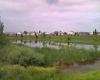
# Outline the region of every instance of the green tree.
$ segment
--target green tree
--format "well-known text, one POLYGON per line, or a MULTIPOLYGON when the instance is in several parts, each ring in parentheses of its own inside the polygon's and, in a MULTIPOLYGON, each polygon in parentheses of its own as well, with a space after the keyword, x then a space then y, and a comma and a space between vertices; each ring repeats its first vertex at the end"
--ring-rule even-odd
POLYGON ((3 35, 4 25, 2 21, 1 20, 1 16, 0 19, 0 48, 9 43, 9 40, 5 37, 7 36, 3 35))
POLYGON ((2 35, 3 34, 4 26, 3 22, 1 20, 1 16, 0 18, 0 35, 2 35))
POLYGON ((27 35, 29 33, 26 31, 24 31, 24 34, 27 35))
POLYGON ((95 29, 93 33, 93 35, 97 35, 98 33, 96 29, 95 29))

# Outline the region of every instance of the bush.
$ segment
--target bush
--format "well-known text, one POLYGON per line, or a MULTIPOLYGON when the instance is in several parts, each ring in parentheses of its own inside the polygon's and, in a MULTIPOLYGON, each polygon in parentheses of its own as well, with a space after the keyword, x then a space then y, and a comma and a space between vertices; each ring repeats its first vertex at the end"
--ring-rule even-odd
POLYGON ((16 46, 12 51, 11 50, 7 57, 7 61, 12 64, 18 64, 24 66, 37 65, 41 66, 42 65, 44 64, 44 58, 43 60, 44 56, 41 54, 36 52, 30 48, 22 47, 21 46, 19 47, 16 46))
POLYGON ((0 36, 0 48, 1 48, 6 45, 9 44, 10 41, 7 39, 5 35, 1 35, 3 36, 0 36))

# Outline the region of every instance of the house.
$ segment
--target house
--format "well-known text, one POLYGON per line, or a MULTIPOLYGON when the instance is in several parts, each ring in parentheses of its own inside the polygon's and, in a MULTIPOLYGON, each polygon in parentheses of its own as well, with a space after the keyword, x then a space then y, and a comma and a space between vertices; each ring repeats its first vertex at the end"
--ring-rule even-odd
POLYGON ((34 36, 35 34, 35 32, 29 32, 29 34, 30 36, 34 36))
POLYGON ((93 35, 93 32, 88 33, 91 35, 93 35))
POLYGON ((75 32, 73 31, 69 31, 71 32, 67 32, 67 35, 75 35, 75 32))
POLYGON ((60 36, 65 34, 61 31, 56 31, 52 33, 53 35, 57 36, 61 35, 60 36))
POLYGON ((83 36, 87 36, 91 34, 88 32, 77 32, 76 35, 83 36))
POLYGON ((97 35, 100 35, 100 32, 97 32, 97 35))
POLYGON ((19 35, 23 34, 20 32, 15 33, 18 35, 19 35))
POLYGON ((60 32, 59 30, 58 35, 64 35, 64 34, 61 30, 60 32))
POLYGON ((52 33, 46 32, 45 33, 46 35, 50 35, 52 33))
MULTIPOLYGON (((90 32, 90 35, 94 35, 93 32, 90 32)), ((100 32, 97 32, 97 35, 100 35, 100 32)))

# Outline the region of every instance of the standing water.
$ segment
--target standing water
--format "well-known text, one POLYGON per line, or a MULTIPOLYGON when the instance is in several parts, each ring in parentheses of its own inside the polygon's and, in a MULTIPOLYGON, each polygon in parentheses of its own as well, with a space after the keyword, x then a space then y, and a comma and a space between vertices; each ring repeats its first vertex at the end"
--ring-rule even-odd
POLYGON ((30 47, 35 48, 41 48, 46 47, 51 48, 58 49, 62 48, 62 46, 66 47, 69 46, 74 47, 79 49, 92 50, 90 49, 97 51, 99 51, 100 49, 100 44, 99 46, 95 45, 84 44, 74 43, 69 43, 71 44, 67 43, 63 43, 49 42, 36 41, 22 40, 17 40, 14 42, 12 43, 19 44, 30 47))
MULTIPOLYGON (((19 44, 30 47, 35 48, 41 48, 46 47, 50 48, 59 49, 63 47, 61 46, 67 47, 65 46, 70 46, 80 49, 92 50, 90 49, 97 51, 99 51, 100 50, 100 46, 92 45, 84 44, 80 44, 74 43, 76 44, 72 43, 68 44, 69 43, 62 43, 48 42, 35 41, 23 40, 16 40, 16 41, 12 43, 17 44, 19 44)), ((79 64, 75 63, 71 66, 64 69, 64 72, 80 72, 89 71, 96 70, 100 69, 100 60, 96 60, 98 61, 93 61, 93 63, 91 64, 79 64)))

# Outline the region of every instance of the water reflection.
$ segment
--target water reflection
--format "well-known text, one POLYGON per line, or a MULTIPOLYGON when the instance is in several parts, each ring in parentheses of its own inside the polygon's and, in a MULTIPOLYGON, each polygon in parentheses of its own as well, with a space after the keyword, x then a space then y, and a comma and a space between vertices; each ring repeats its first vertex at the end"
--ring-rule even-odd
POLYGON ((38 48, 48 47, 49 48, 59 49, 61 47, 59 45, 55 43, 47 42, 43 41, 45 42, 37 41, 25 40, 15 40, 17 41, 13 43, 17 44, 21 44, 29 47, 38 48))
MULTIPOLYGON (((47 42, 43 41, 45 42, 40 41, 36 41, 26 40, 17 40, 13 43, 17 44, 21 44, 29 47, 38 48, 48 47, 49 48, 59 49, 63 47, 67 47, 65 46, 69 47, 68 51, 69 49, 70 51, 70 47, 75 47, 80 49, 83 48, 81 49, 92 50, 90 49, 97 51, 99 51, 100 50, 100 46, 94 45, 83 44, 79 44, 69 43, 71 44, 67 43, 59 43, 51 42, 47 42)), ((73 63, 75 64, 68 66, 70 67, 65 67, 67 68, 63 70, 66 72, 79 72, 77 71, 81 72, 80 71, 82 72, 87 71, 96 70, 100 69, 100 60, 96 60, 98 61, 86 62, 86 64, 84 63, 85 64, 81 63, 73 63)))
POLYGON ((95 45, 83 44, 72 44, 72 46, 76 47, 76 48, 89 50, 99 51, 100 50, 100 46, 95 45))
POLYGON ((75 64, 71 66, 64 69, 64 72, 85 72, 89 71, 98 70, 100 69, 100 60, 98 60, 90 64, 80 64, 82 65, 75 63, 73 63, 75 64))
POLYGON ((74 47, 80 49, 90 50, 99 51, 100 50, 100 46, 94 45, 85 44, 71 43, 61 43, 53 42, 49 42, 43 41, 45 42, 39 41, 25 40, 17 40, 13 43, 20 44, 30 47, 37 48, 49 47, 47 48, 50 48, 59 49, 63 47, 74 47))

